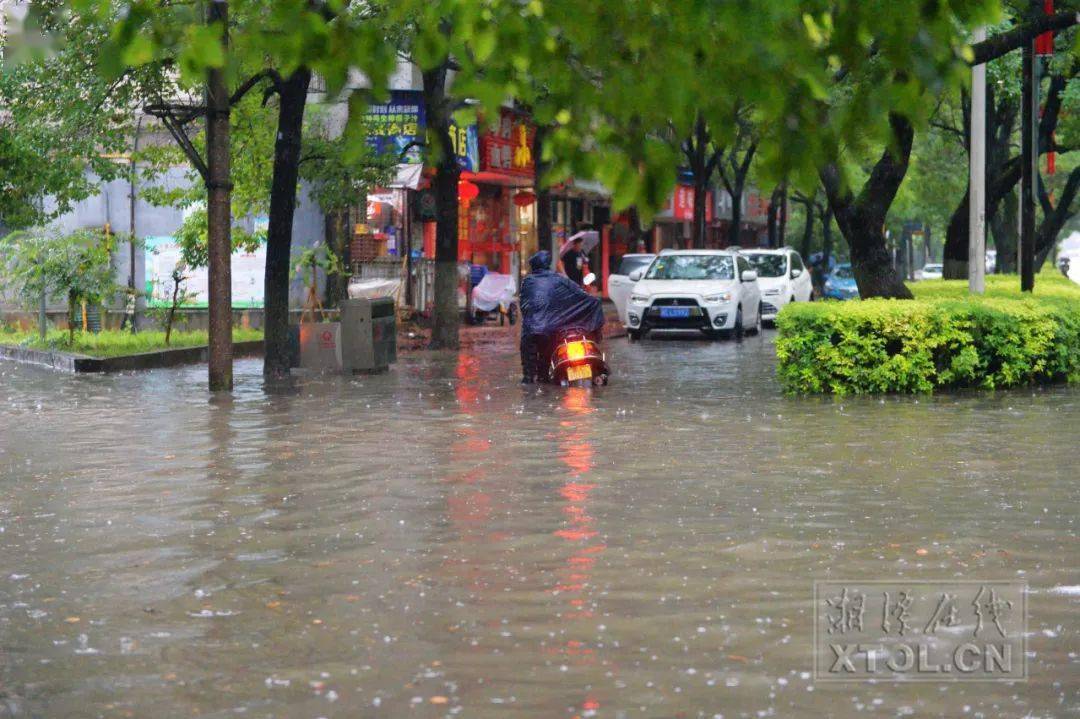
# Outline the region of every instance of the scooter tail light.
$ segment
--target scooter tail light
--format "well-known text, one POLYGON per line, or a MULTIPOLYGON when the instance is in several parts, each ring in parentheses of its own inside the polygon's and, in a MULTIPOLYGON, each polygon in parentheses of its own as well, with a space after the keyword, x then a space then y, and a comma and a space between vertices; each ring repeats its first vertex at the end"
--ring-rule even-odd
POLYGON ((586 348, 584 342, 577 341, 575 342, 570 342, 566 344, 566 353, 567 359, 572 361, 583 359, 586 355, 586 348))

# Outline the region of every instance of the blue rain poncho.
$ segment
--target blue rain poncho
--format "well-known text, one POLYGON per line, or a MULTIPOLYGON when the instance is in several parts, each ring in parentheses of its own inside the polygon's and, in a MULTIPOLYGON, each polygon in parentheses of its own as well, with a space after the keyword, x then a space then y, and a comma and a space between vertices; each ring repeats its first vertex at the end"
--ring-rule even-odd
POLYGON ((520 291, 520 304, 522 315, 522 333, 537 335, 552 335, 557 331, 574 328, 590 333, 598 332, 604 325, 604 316, 601 300, 589 294, 568 278, 550 270, 551 254, 547 251, 540 251, 530 258, 530 274, 523 279, 520 291))

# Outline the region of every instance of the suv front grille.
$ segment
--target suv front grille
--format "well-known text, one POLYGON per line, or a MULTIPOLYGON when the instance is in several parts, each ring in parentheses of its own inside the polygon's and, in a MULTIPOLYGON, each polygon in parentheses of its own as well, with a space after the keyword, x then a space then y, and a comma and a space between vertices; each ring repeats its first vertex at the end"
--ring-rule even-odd
POLYGON ((651 303, 653 307, 667 306, 688 307, 698 307, 699 305, 696 300, 689 298, 658 298, 651 303))

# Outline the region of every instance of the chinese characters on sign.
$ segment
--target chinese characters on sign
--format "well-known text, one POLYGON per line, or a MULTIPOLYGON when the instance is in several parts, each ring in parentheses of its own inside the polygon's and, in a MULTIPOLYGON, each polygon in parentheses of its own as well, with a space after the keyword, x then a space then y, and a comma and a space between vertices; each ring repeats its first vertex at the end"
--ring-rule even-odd
POLYGON ((481 143, 481 170, 532 178, 534 174, 535 166, 532 149, 536 128, 526 118, 503 108, 497 124, 483 135, 481 143))
POLYGON ((421 93, 410 91, 392 91, 389 103, 369 105, 365 114, 364 122, 367 133, 368 142, 378 154, 393 153, 398 156, 400 164, 418 164, 422 162, 425 125, 424 106, 421 93))
POLYGON ((1014 582, 928 582, 907 584, 894 582, 828 582, 815 582, 815 640, 814 673, 817 680, 1017 680, 1026 678, 1025 632, 1026 628, 1026 584, 1014 582))
POLYGON ((473 124, 462 127, 453 122, 450 126, 450 139, 460 168, 465 171, 473 172, 477 171, 479 164, 479 148, 477 126, 473 124))
MULTIPOLYGON (((688 222, 694 220, 694 187, 686 185, 677 184, 668 205, 672 217, 676 220, 688 222)), ((713 193, 710 189, 706 195, 705 210, 705 222, 710 223, 713 218, 713 193)))
MULTIPOLYGON (((426 117, 422 94, 418 91, 392 91, 389 103, 369 105, 365 113, 364 120, 368 144, 379 154, 392 154, 400 164, 421 164, 424 160, 426 117)), ((478 135, 476 125, 459 126, 452 123, 450 130, 451 142, 460 167, 466 171, 476 171, 479 163, 478 135)))

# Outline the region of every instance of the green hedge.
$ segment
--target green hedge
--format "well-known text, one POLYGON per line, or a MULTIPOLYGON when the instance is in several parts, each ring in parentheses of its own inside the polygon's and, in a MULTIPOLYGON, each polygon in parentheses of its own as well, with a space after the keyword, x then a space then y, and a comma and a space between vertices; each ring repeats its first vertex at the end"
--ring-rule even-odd
POLYGON ((914 301, 882 300, 802 303, 786 306, 778 317, 778 375, 785 392, 850 394, 931 392, 939 388, 999 388, 1040 383, 1080 381, 1080 287, 1059 275, 1044 273, 1037 278, 1035 295, 1022 296, 1016 276, 989 276, 984 297, 968 296, 966 281, 927 281, 911 284, 914 301))

